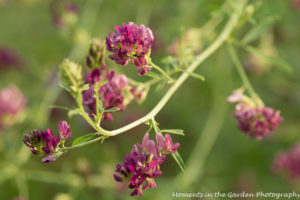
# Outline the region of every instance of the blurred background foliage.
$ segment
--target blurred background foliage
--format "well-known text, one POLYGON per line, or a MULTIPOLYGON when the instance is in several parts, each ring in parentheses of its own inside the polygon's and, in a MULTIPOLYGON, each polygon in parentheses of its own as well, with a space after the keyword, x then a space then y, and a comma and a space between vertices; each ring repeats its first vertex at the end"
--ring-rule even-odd
MULTIPOLYGON (((129 193, 124 186, 115 182, 112 175, 117 163, 121 162, 134 143, 139 142, 147 129, 147 126, 140 126, 123 134, 106 140, 103 144, 97 143, 71 151, 53 163, 47 164, 42 163, 40 158, 31 156, 29 149, 25 148, 21 139, 28 130, 51 128, 57 132, 57 122, 68 117, 66 112, 47 107, 56 104, 69 106, 75 104, 68 94, 58 87, 57 65, 66 57, 83 64, 87 53, 90 39, 94 37, 103 39, 114 30, 114 26, 129 21, 149 26, 153 30, 155 37, 155 43, 152 50, 152 59, 162 66, 170 45, 186 31, 195 28, 188 38, 197 38, 197 33, 204 37, 198 41, 199 52, 214 40, 225 20, 218 22, 214 28, 203 31, 198 28, 205 24, 211 16, 220 15, 226 20, 228 15, 221 6, 224 1, 214 0, 155 0, 133 1, 81 0, 71 1, 78 6, 78 14, 67 18, 71 25, 60 27, 55 26, 51 9, 51 1, 29 0, 0 0, 0 47, 15 51, 21 62, 19 67, 0 66, 0 88, 13 84, 17 85, 26 96, 28 106, 24 122, 4 130, 0 135, 0 199, 13 199, 19 197, 30 199, 130 199, 129 193)), ((273 176, 271 169, 271 164, 275 154, 296 144, 299 139, 300 121, 300 66, 299 62, 300 44, 300 8, 292 0, 274 0, 272 1, 249 1, 254 4, 255 14, 234 36, 241 39, 254 28, 261 26, 259 38, 246 38, 253 47, 275 58, 283 58, 288 64, 273 59, 267 62, 256 54, 251 54, 241 48, 238 51, 252 84, 267 106, 280 110, 285 120, 278 129, 262 141, 250 140, 239 131, 231 114, 233 107, 226 104, 226 98, 232 91, 242 85, 240 78, 234 69, 226 48, 222 47, 196 70, 206 78, 205 83, 191 77, 177 92, 156 118, 162 128, 179 128, 185 130, 186 136, 174 136, 173 139, 181 143, 179 151, 187 166, 187 170, 184 174, 170 157, 162 167, 163 175, 156 179, 157 188, 145 191, 142 199, 171 199, 173 192, 220 192, 241 191, 254 192, 258 191, 277 192, 300 191, 296 184, 290 184, 284 176, 273 176), (293 71, 287 70, 286 65, 290 65, 293 71)), ((105 122, 104 127, 110 130, 126 124, 144 115, 156 104, 167 88, 157 91, 154 86, 143 105, 130 104, 124 112, 115 114, 114 122, 105 122)), ((80 117, 74 116, 69 122, 74 138, 93 131, 80 117)), ((136 70, 133 66, 120 67, 109 61, 109 66, 139 81, 148 79, 136 77, 136 70)))

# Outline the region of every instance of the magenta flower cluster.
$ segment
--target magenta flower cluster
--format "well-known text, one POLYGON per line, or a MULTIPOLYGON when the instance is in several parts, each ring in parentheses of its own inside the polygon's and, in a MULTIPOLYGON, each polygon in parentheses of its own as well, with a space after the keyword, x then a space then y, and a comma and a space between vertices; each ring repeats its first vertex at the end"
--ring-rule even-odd
POLYGON ((261 107, 263 108, 257 107, 252 108, 247 105, 248 104, 242 103, 241 103, 237 105, 233 114, 236 119, 239 129, 247 134, 250 138, 255 137, 259 139, 261 139, 265 136, 270 132, 276 129, 283 119, 280 115, 280 111, 276 111, 271 108, 267 107, 261 107))
POLYGON ((238 102, 233 113, 233 115, 236 119, 239 129, 245 133, 250 138, 257 137, 255 138, 261 139, 265 136, 270 132, 275 130, 284 119, 280 116, 280 111, 276 111, 271 108, 263 106, 258 106, 250 99, 242 94, 241 90, 236 90, 226 99, 231 103, 238 102))
POLYGON ((37 131, 39 130, 34 130, 29 132, 28 135, 25 135, 23 141, 31 150, 33 154, 38 154, 43 153, 51 155, 42 159, 43 162, 51 162, 56 160, 56 157, 50 154, 57 152, 59 145, 65 142, 65 140, 69 138, 71 135, 70 127, 65 120, 58 123, 59 134, 60 135, 55 137, 52 133, 51 129, 43 130, 37 131))
POLYGON ((140 76, 150 71, 151 68, 148 65, 147 58, 145 57, 149 56, 151 49, 151 44, 153 43, 154 37, 151 30, 143 25, 139 26, 130 21, 128 24, 123 23, 121 27, 117 26, 115 27, 116 31, 112 34, 109 35, 106 39, 106 45, 107 50, 113 53, 108 57, 113 60, 118 64, 125 66, 130 62, 134 63, 139 70, 138 73, 140 76))
POLYGON ((27 101, 25 96, 23 94, 16 86, 12 85, 11 85, 4 88, 0 91, 0 130, 12 125, 13 124, 17 122, 26 108, 27 101))
POLYGON ((149 135, 150 134, 146 133, 143 139, 141 144, 134 145, 130 153, 125 156, 124 162, 122 165, 121 163, 117 164, 114 176, 115 180, 119 182, 124 182, 129 183, 128 187, 133 190, 130 196, 138 195, 142 196, 142 191, 151 188, 155 188, 156 186, 154 179, 162 174, 162 172, 160 169, 160 165, 164 163, 166 159, 167 154, 176 152, 180 144, 178 143, 173 144, 172 140, 169 134, 166 134, 164 139, 163 135, 159 133, 156 134, 156 145, 153 140, 149 140, 149 135))
POLYGON ((272 169, 275 174, 279 174, 281 172, 286 172, 289 177, 291 181, 293 181, 298 178, 299 178, 300 174, 300 145, 298 144, 293 148, 287 151, 288 152, 279 153, 275 158, 273 162, 272 169))

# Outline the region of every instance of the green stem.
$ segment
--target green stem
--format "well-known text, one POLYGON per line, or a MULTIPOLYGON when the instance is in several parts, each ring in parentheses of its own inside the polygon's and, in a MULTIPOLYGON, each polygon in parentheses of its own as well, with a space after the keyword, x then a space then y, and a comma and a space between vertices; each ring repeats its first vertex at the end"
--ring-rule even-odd
POLYGON ((232 45, 228 43, 228 45, 227 46, 231 57, 238 72, 244 84, 253 100, 260 106, 263 106, 263 104, 260 98, 255 91, 252 86, 246 74, 240 61, 239 60, 237 55, 232 45))
POLYGON ((106 136, 100 136, 96 138, 95 139, 87 141, 88 142, 81 143, 77 145, 69 147, 60 148, 59 150, 62 151, 66 151, 80 147, 86 146, 86 145, 97 142, 98 141, 99 141, 105 137, 106 136))
POLYGON ((151 60, 152 59, 148 59, 148 63, 155 69, 158 71, 168 79, 170 83, 173 83, 174 81, 167 73, 158 66, 154 64, 151 60))

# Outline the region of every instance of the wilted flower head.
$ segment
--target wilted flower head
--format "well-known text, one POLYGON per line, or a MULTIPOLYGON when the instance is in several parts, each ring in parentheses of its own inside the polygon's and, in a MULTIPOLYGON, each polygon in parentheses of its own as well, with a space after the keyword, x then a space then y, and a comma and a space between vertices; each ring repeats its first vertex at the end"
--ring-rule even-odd
POLYGON ((283 119, 280 115, 280 111, 276 111, 271 108, 259 105, 258 105, 249 98, 242 94, 241 90, 235 90, 232 95, 227 98, 228 102, 232 103, 236 102, 238 103, 235 108, 235 110, 232 115, 236 118, 237 124, 240 130, 246 133, 249 138, 257 137, 255 138, 261 139, 265 136, 270 132, 276 129, 283 119))
POLYGON ((127 23, 129 24, 122 23, 122 27, 117 26, 115 27, 116 31, 112 34, 109 35, 106 39, 106 46, 107 50, 113 53, 108 57, 113 60, 118 64, 125 66, 130 62, 134 63, 139 70, 138 74, 143 75, 152 69, 148 66, 147 57, 150 53, 151 49, 151 45, 154 39, 154 37, 151 30, 143 25, 138 26, 132 22, 127 23))
POLYGON ((0 90, 0 130, 3 128, 8 127, 22 120, 25 108, 26 108, 26 98, 16 86, 12 85, 9 86, 0 90))
POLYGON ((14 51, 8 48, 0 47, 0 69, 10 67, 20 67, 21 63, 22 63, 21 59, 18 54, 14 51))
POLYGON ((134 145, 130 153, 126 155, 124 160, 124 164, 119 163, 116 167, 114 177, 116 181, 121 182, 125 182, 129 183, 128 187, 133 190, 130 196, 138 195, 142 196, 142 191, 151 188, 155 188, 156 186, 154 179, 162 174, 162 172, 160 169, 160 165, 164 163, 167 154, 176 152, 179 146, 179 142, 173 145, 170 135, 166 136, 166 142, 163 137, 159 132, 156 136, 157 144, 152 140, 149 140, 149 135, 150 134, 146 133, 143 139, 141 144, 134 145), (140 148, 139 150, 138 145, 140 148))
POLYGON ((61 121, 58 126, 60 134, 61 135, 55 137, 50 129, 44 130, 39 130, 41 131, 36 130, 30 131, 27 136, 26 134, 24 137, 23 142, 31 149, 32 153, 37 154, 44 153, 49 155, 41 160, 46 163, 49 162, 55 161, 62 153, 58 152, 59 146, 64 143, 66 139, 70 137, 71 133, 70 129, 69 131, 70 126, 68 125, 66 121, 61 121))
POLYGON ((274 173, 278 174, 281 172, 286 172, 292 182, 293 181, 300 177, 300 146, 299 144, 297 145, 286 152, 278 153, 275 157, 272 165, 272 169, 274 173))

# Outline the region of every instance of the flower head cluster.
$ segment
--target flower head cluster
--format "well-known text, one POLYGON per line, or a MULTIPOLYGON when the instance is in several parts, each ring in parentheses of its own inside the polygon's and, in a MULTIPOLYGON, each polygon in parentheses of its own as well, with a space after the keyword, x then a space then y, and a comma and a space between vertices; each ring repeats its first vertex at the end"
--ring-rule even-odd
POLYGON ((156 145, 153 140, 149 140, 149 135, 150 134, 146 133, 143 139, 141 144, 134 145, 130 153, 125 156, 124 162, 122 165, 121 163, 117 164, 114 176, 115 180, 119 182, 125 182, 129 183, 129 188, 134 190, 133 191, 130 196, 138 195, 142 196, 142 191, 151 188, 155 188, 156 186, 154 179, 162 174, 162 172, 160 169, 160 165, 163 164, 166 158, 167 154, 176 152, 180 144, 178 143, 173 144, 172 140, 169 134, 166 134, 165 139, 162 134, 158 133, 156 135, 156 145))
POLYGON ((12 85, 2 89, 0 92, 0 130, 6 127, 8 127, 22 120, 24 112, 26 108, 26 98, 16 86, 12 85))
MULTIPOLYGON (((130 102, 125 99, 131 99, 132 94, 129 91, 131 87, 128 86, 130 82, 126 76, 122 74, 115 77, 114 71, 109 72, 106 66, 99 68, 94 68, 87 78, 86 82, 90 85, 89 89, 83 92, 83 104, 87 106, 91 115, 96 113, 95 84, 101 84, 98 91, 99 95, 99 98, 103 105, 104 109, 108 109, 117 107, 120 110, 124 110, 126 105, 130 102)), ((110 112, 104 112, 101 119, 113 120, 112 113, 110 112)))
POLYGON ((288 175, 291 181, 295 180, 295 179, 299 178, 300 174, 300 144, 299 144, 294 147, 286 152, 280 153, 276 155, 272 165, 272 169, 275 174, 279 174, 281 172, 286 172, 288 175))
POLYGON ((239 129, 247 134, 251 138, 255 137, 261 140, 265 136, 270 132, 276 129, 283 119, 280 115, 280 111, 276 111, 272 108, 261 106, 257 106, 252 100, 245 96, 238 90, 235 90, 232 94, 227 100, 232 103, 234 102, 238 102, 233 113, 233 115, 236 119, 239 129))
POLYGON ((151 30, 143 25, 139 26, 130 21, 128 24, 123 23, 121 27, 117 26, 115 27, 116 31, 112 34, 109 35, 106 39, 106 45, 107 50, 113 53, 108 57, 113 60, 118 64, 125 66, 130 62, 134 63, 139 70, 138 75, 142 75, 150 71, 151 68, 148 66, 147 57, 150 53, 151 49, 151 45, 154 39, 154 37, 151 30))
POLYGON ((59 128, 60 135, 55 137, 50 129, 44 130, 39 130, 41 131, 36 130, 30 131, 27 136, 26 134, 24 137, 23 142, 31 149, 32 153, 37 154, 44 153, 50 155, 42 159, 43 162, 51 162, 56 160, 57 156, 55 153, 58 151, 59 145, 64 143, 66 139, 68 139, 72 133, 69 128, 70 128, 66 121, 60 121, 58 125, 58 130, 59 128))

